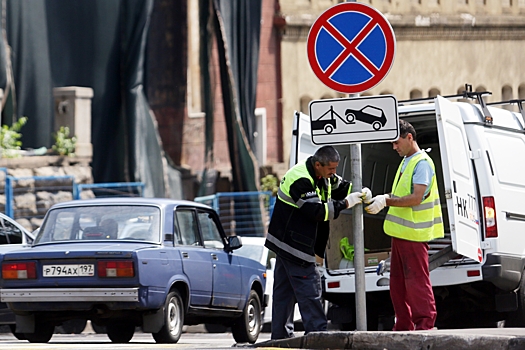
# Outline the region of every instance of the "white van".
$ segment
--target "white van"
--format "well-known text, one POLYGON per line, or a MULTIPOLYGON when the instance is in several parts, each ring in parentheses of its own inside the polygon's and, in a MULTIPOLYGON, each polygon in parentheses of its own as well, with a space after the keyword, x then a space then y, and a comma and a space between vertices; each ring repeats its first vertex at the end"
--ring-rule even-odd
MULTIPOLYGON (((525 326, 525 279, 522 278, 525 262, 525 122, 521 101, 512 101, 518 104, 521 114, 484 104, 481 93, 470 92, 463 95, 436 98, 425 101, 399 103, 398 111, 400 119, 405 119, 415 127, 419 147, 426 150, 435 163, 445 229, 445 238, 430 242, 429 260, 438 313, 437 328, 458 328, 492 326, 505 319, 505 326, 525 326), (468 97, 477 99, 478 104, 453 101, 468 97)), ((354 267, 340 269, 342 254, 338 244, 344 236, 352 243, 351 210, 345 210, 338 219, 331 222, 331 233, 325 257, 324 298, 332 303, 327 317, 343 330, 355 330, 355 276, 354 267)), ((393 149, 391 142, 361 144, 362 183, 376 194, 390 193, 394 176, 401 159, 393 149)), ((389 272, 378 275, 376 266, 367 266, 365 272, 368 330, 392 328, 394 314, 389 295, 389 272)), ((387 208, 377 215, 363 214, 365 252, 389 252, 391 238, 383 232, 383 223, 387 208)), ((304 159, 313 154, 318 147, 312 143, 308 116, 296 112, 296 118, 291 163, 304 159)), ((337 145, 341 160, 338 171, 345 179, 350 179, 350 145, 337 145)))

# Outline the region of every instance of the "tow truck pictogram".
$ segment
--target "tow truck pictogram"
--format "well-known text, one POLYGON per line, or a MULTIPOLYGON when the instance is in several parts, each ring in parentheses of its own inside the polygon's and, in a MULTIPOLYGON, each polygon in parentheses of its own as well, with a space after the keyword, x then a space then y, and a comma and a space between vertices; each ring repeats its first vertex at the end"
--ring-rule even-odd
POLYGON ((338 113, 334 111, 333 106, 317 119, 311 122, 311 126, 312 130, 323 130, 327 134, 331 134, 337 127, 337 120, 335 117, 339 118, 342 122, 348 125, 355 124, 356 120, 366 123, 371 124, 374 130, 379 130, 386 125, 387 119, 383 110, 374 106, 368 105, 359 110, 346 109, 345 114, 345 118, 341 117, 338 113), (330 119, 322 119, 329 115, 330 119))

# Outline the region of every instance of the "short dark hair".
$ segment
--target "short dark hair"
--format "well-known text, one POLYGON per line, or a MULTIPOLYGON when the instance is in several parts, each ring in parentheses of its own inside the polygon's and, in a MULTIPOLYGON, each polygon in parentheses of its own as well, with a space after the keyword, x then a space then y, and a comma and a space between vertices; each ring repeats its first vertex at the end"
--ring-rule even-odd
POLYGON ((412 134, 414 140, 416 140, 416 132, 413 126, 408 122, 404 120, 400 119, 399 122, 400 133, 400 137, 405 138, 406 138, 407 134, 412 134))
POLYGON ((312 158, 312 162, 314 163, 318 161, 321 165, 325 166, 331 162, 337 162, 337 164, 340 160, 340 156, 337 150, 332 146, 323 146, 316 151, 312 158))

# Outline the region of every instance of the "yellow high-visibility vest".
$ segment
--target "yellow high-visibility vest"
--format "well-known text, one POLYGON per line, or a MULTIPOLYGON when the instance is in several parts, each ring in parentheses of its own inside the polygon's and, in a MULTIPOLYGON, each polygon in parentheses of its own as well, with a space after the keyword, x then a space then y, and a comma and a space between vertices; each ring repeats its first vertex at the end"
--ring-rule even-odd
POLYGON ((405 169, 401 174, 402 164, 400 164, 395 177, 392 189, 392 197, 403 197, 412 194, 412 177, 416 166, 419 161, 425 160, 429 162, 434 173, 431 181, 429 193, 423 201, 419 205, 412 207, 390 207, 386 216, 384 224, 384 230, 386 234, 398 238, 412 241, 425 242, 438 238, 444 237, 444 231, 441 208, 435 172, 435 167, 431 158, 424 151, 411 158, 405 169))

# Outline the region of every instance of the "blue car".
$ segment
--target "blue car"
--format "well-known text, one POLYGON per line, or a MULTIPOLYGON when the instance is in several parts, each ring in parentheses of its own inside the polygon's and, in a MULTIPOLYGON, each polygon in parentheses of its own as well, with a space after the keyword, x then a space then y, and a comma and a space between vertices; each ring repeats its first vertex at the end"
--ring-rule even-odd
POLYGON ((2 263, 2 286, 0 297, 16 315, 16 332, 22 334, 30 342, 48 342, 52 337, 54 327, 70 320, 79 319, 89 320, 97 326, 104 326, 111 341, 117 343, 130 342, 136 327, 142 327, 143 332, 151 333, 157 343, 176 343, 181 337, 183 324, 192 325, 204 323, 225 325, 231 328, 234 339, 240 343, 255 343, 261 329, 261 316, 265 305, 266 267, 257 261, 231 253, 243 245, 237 236, 226 237, 216 212, 208 206, 188 201, 148 198, 105 198, 67 202, 54 205, 48 212, 31 247, 6 253, 2 263))

